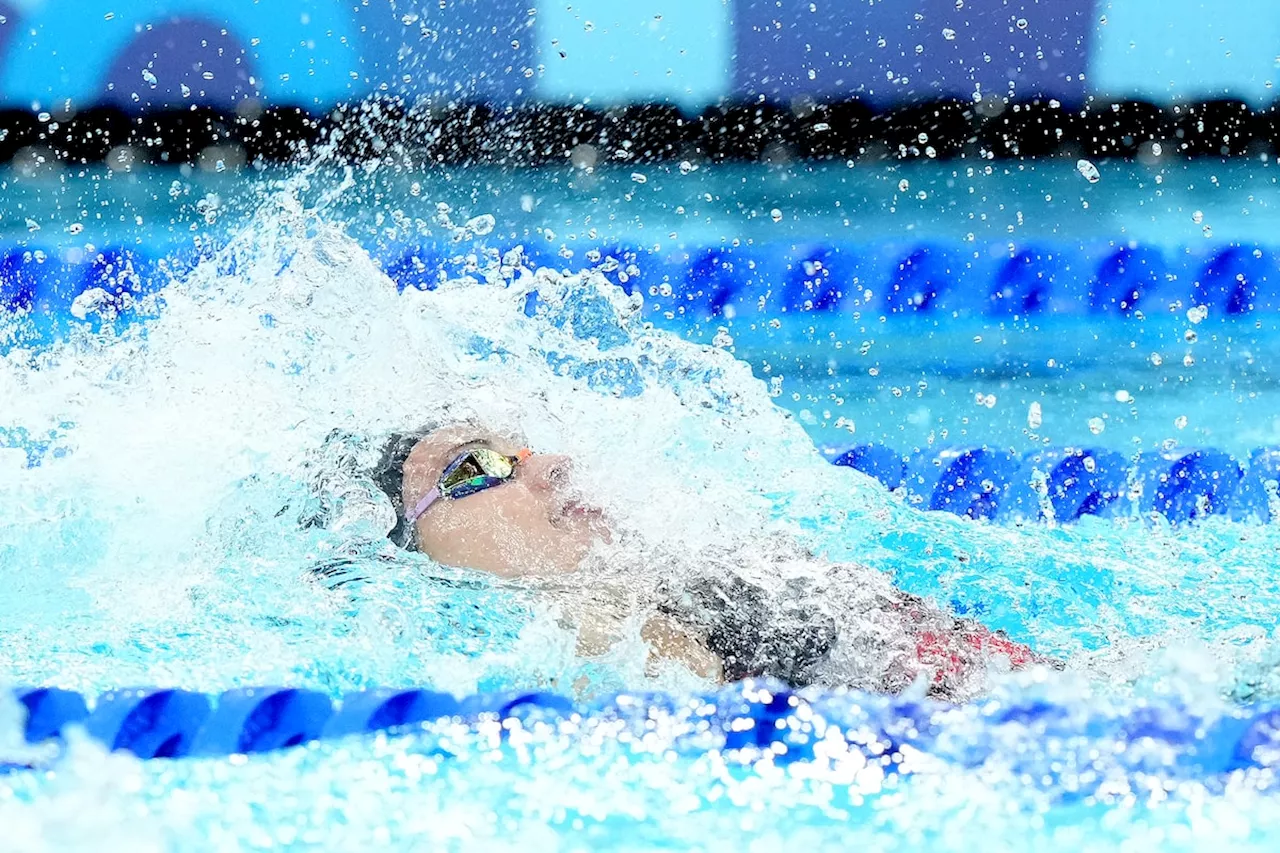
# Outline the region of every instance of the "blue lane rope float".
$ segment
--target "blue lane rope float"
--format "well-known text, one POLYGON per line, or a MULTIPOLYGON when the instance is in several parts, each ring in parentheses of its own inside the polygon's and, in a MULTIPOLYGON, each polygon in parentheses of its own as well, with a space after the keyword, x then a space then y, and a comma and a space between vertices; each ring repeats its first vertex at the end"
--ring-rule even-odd
MULTIPOLYGON (((324 740, 386 732, 409 732, 435 722, 470 724, 497 720, 504 739, 517 721, 524 728, 565 719, 579 730, 598 722, 616 738, 629 732, 642 737, 660 717, 672 721, 673 750, 693 756, 717 750, 769 757, 776 762, 830 758, 837 742, 889 773, 897 773, 909 749, 961 766, 978 767, 996 751, 995 741, 973 737, 973 728, 1020 726, 1035 743, 1047 736, 1069 738, 1087 730, 1092 741, 1109 738, 1121 742, 1156 741, 1168 746, 1174 758, 1165 771, 1200 778, 1256 768, 1276 768, 1280 742, 1280 708, 1240 707, 1210 721, 1182 708, 1134 708, 1124 713, 1099 713, 1082 722, 1077 713, 1042 700, 1004 700, 963 707, 884 696, 838 692, 794 693, 777 683, 747 680, 707 695, 679 698, 664 694, 620 694, 580 703, 555 693, 484 694, 461 698, 425 689, 375 689, 350 694, 335 703, 323 694, 305 689, 264 687, 229 690, 219 695, 161 688, 112 691, 91 703, 76 693, 46 687, 16 691, 29 713, 24 734, 33 746, 61 739, 71 726, 79 726, 111 750, 129 752, 143 759, 211 758, 264 753, 324 740)), ((37 764, 0 764, 0 772, 19 772, 37 764)), ((1149 770, 1139 749, 1133 770, 1149 770)), ((1036 761, 1034 749, 1021 760, 1036 761)))
POLYGON ((1095 448, 1050 448, 1018 456, 1008 451, 986 447, 934 448, 903 455, 880 444, 861 444, 831 455, 832 463, 860 471, 893 490, 902 490, 911 506, 1011 524, 1052 518, 1059 523, 1079 520, 1082 516, 1123 517, 1159 515, 1176 524, 1223 514, 1240 521, 1269 522, 1276 507, 1280 476, 1280 448, 1259 448, 1252 453, 1247 465, 1227 452, 1209 447, 1164 453, 1144 453, 1131 460, 1118 452, 1095 448))
MULTIPOLYGON (((826 240, 657 249, 619 243, 557 252, 522 244, 523 266, 568 270, 597 269, 629 291, 643 293, 650 316, 699 322, 802 313, 871 313, 895 319, 915 316, 1008 318, 1057 315, 1129 317, 1180 314, 1195 305, 1207 306, 1211 316, 1231 318, 1280 311, 1280 257, 1261 246, 1237 243, 1163 251, 1155 246, 1038 242, 1017 248, 931 242, 856 245, 826 240)), ((75 298, 89 287, 100 287, 112 294, 153 292, 167 283, 172 273, 142 251, 111 246, 86 257, 82 251, 26 246, 0 252, 0 308, 48 317, 66 317, 75 298)), ((474 251, 474 247, 425 243, 385 248, 377 253, 386 271, 399 287, 432 289, 443 271, 458 273, 450 259, 474 251)))
POLYGON ((1074 521, 1085 515, 1101 515, 1126 493, 1129 463, 1120 453, 1090 448, 1051 448, 1025 455, 1020 469, 999 501, 998 516, 1001 521, 1029 521, 1053 519, 1060 522, 1074 521))

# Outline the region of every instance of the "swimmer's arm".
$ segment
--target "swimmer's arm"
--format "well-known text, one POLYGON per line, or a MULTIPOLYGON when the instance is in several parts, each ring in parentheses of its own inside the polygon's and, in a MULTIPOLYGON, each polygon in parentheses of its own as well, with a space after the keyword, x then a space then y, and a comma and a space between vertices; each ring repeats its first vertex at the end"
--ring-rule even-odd
POLYGON ((641 629, 641 636, 650 647, 649 668, 653 667, 659 659, 675 661, 683 664, 699 677, 719 682, 724 680, 723 662, 705 646, 704 642, 673 618, 661 613, 650 618, 641 629))
MULTIPOLYGON (((720 682, 724 679, 722 662, 696 635, 675 619, 664 614, 657 614, 648 618, 640 630, 640 635, 649 648, 649 657, 645 668, 652 673, 661 660, 680 662, 698 677, 720 682)), ((577 653, 585 657, 597 657, 605 654, 622 639, 620 635, 620 620, 596 613, 584 615, 577 625, 578 636, 577 653)))

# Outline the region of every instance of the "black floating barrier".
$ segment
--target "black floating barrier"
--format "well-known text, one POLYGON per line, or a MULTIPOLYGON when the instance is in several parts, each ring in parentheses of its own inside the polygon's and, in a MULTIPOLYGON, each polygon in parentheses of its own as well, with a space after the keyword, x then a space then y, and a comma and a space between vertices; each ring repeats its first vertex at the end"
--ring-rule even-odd
MULTIPOLYGON (((1076 140, 1085 156, 1095 158, 1134 158, 1144 145, 1167 142, 1173 138, 1173 124, 1171 116, 1159 106, 1146 101, 1132 100, 1108 102, 1094 100, 1080 114, 1075 124, 1076 140)), ((1168 154, 1177 153, 1170 144, 1168 154)))
POLYGON ((238 124, 237 130, 248 161, 284 162, 299 156, 303 156, 320 140, 321 130, 319 121, 301 106, 271 106, 262 111, 258 116, 243 117, 238 124))
POLYGON ((359 162, 375 157, 402 155, 441 164, 554 165, 635 164, 701 158, 717 161, 797 158, 819 160, 882 156, 900 159, 966 157, 1029 158, 1065 156, 1093 158, 1254 156, 1280 148, 1280 113, 1275 105, 1256 110, 1240 100, 1220 99, 1181 103, 1165 108, 1143 100, 1089 101, 1083 108, 1041 96, 1015 100, 988 98, 979 103, 954 99, 902 104, 878 111, 857 99, 823 102, 802 98, 790 103, 726 101, 689 115, 671 103, 639 103, 599 109, 586 104, 445 102, 413 105, 398 97, 382 96, 336 106, 320 117, 299 106, 273 105, 257 111, 228 112, 208 104, 156 107, 132 112, 110 105, 84 105, 68 115, 37 113, 23 109, 0 110, 0 163, 31 147, 72 164, 99 162, 119 147, 132 146, 143 159, 166 164, 194 164, 209 147, 242 148, 244 163, 285 161, 329 138, 338 157, 359 162))
POLYGON ((673 160, 685 154, 698 129, 698 120, 685 116, 675 105, 664 103, 636 104, 609 109, 603 117, 600 143, 609 160, 644 164, 673 160))
POLYGON ((1248 105, 1238 100, 1220 99, 1200 103, 1178 104, 1173 107, 1174 134, 1181 152, 1192 157, 1232 157, 1246 155, 1255 138, 1258 123, 1248 105))

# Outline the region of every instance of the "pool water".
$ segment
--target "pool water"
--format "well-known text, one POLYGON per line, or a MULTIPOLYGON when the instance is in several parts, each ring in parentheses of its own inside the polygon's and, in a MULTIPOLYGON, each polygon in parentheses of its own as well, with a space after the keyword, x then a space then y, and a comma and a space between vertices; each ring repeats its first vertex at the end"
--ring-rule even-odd
MULTIPOLYGON (((1186 527, 1140 518, 1007 527, 914 509, 858 472, 831 465, 818 447, 878 439, 906 448, 957 440, 1023 449, 1091 440, 1125 451, 1204 441, 1236 451, 1276 440, 1267 398, 1273 325, 1209 317, 1189 344, 1186 317, 904 322, 831 314, 805 324, 734 322, 650 329, 642 303, 602 277, 479 264, 473 279, 427 291, 400 289, 383 273, 387 249, 425 229, 507 245, 531 224, 581 236, 606 214, 561 183, 556 199, 526 205, 510 186, 442 212, 438 185, 412 189, 412 176, 311 173, 259 186, 218 183, 218 206, 195 207, 224 176, 138 178, 136 203, 91 238, 106 243, 138 238, 182 256, 193 232, 218 251, 161 292, 144 326, 108 322, 0 360, 4 426, 48 440, 42 463, 28 468, 26 450, 0 456, 0 674, 11 683, 54 684, 91 693, 144 682, 212 692, 256 683, 312 687, 333 696, 376 685, 426 685, 456 693, 547 688, 573 694, 585 712, 577 720, 433 724, 412 732, 319 743, 256 757, 141 762, 73 736, 47 772, 0 775, 0 820, 17 850, 74 849, 704 849, 800 842, 818 849, 1024 849, 1201 848, 1208 843, 1274 849, 1277 669, 1275 527, 1214 518, 1186 527), (611 513, 625 533, 607 563, 636 584, 695 570, 687 556, 733 554, 746 571, 768 574, 787 541, 830 559, 855 561, 1065 662, 1065 670, 990 674, 990 696, 958 707, 815 688, 804 693, 807 747, 792 754, 730 749, 701 709, 716 689, 677 667, 647 673, 637 637, 602 659, 583 659, 543 590, 478 576, 380 547, 387 511, 350 481, 327 482, 339 497, 328 529, 299 524, 315 509, 318 456, 334 428, 359 434, 418 421, 444 407, 523 434, 536 449, 570 454, 579 464, 580 488, 611 513), (341 557, 351 564, 339 589, 310 580, 309 568, 341 557), (592 712, 618 692, 638 695, 633 714, 592 712), (887 755, 875 738, 886 732, 907 746, 887 755), (1028 426, 1030 403, 1041 404, 1042 424, 1028 426)), ((941 195, 914 220, 867 213, 865 243, 919 221, 938 238, 965 240, 967 187, 947 170, 862 175, 885 205, 903 179, 941 195)), ((71 177, 32 194, 8 221, 32 215, 54 250, 86 239, 65 232, 105 183, 71 177)), ((764 237, 773 225, 826 236, 831 209, 791 226, 729 210, 694 230, 764 237)), ((1259 164, 1218 184, 1222 214, 1252 192, 1264 220, 1270 172, 1259 164)), ((1217 210, 1195 195, 1166 200, 1156 191, 1169 245, 1186 243, 1178 205, 1217 210)), ((736 183, 786 183, 779 171, 709 174, 689 174, 727 198, 736 183)), ((634 239, 639 224, 682 233, 652 208, 592 239, 634 239)), ((0 705, 0 758, 22 749, 14 708, 0 705)), ((660 185, 607 174, 618 207, 660 185)), ((1003 176, 1042 198, 1071 175, 1003 176)), ((1125 174, 1118 169, 1071 191, 1075 203, 1125 174)), ((1110 200, 1114 217, 1144 208, 1121 192, 1110 200)), ((1107 240, 1114 220, 1097 215, 1088 239, 1107 240)), ((817 614, 843 598, 804 600, 817 614)), ((856 634, 862 617, 836 612, 856 634)))

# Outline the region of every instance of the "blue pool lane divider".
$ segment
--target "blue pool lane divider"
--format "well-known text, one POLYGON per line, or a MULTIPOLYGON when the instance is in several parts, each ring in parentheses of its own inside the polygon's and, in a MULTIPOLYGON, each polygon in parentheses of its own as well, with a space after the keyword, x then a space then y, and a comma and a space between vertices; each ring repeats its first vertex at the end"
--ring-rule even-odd
POLYGON ((1280 448, 1255 449, 1246 464, 1223 450, 1204 448, 1141 454, 1131 459, 1116 452, 1097 448, 1048 448, 1020 456, 1006 450, 987 447, 934 448, 903 454, 882 444, 864 444, 829 454, 833 464, 851 468, 873 477, 889 489, 903 492, 910 506, 1003 523, 1042 521, 1072 522, 1084 516, 1123 517, 1159 515, 1176 524, 1211 516, 1228 516, 1240 521, 1271 522, 1273 510, 1280 510, 1277 489, 1280 484, 1280 448))
MULTIPOLYGON (((890 318, 923 315, 943 320, 950 317, 1031 318, 1055 315, 1128 317, 1183 313, 1195 305, 1207 306, 1211 316, 1230 317, 1280 311, 1280 258, 1265 246, 1238 243, 1171 250, 1130 243, 1033 242, 1026 245, 894 241, 870 245, 824 241, 659 248, 619 244, 576 246, 563 253, 541 246, 521 245, 525 265, 566 270, 599 269, 627 290, 643 293, 650 316, 695 322, 816 312, 868 312, 890 318)), ((109 247, 99 250, 22 246, 0 252, 0 310, 27 312, 46 321, 69 317, 74 299, 91 287, 100 287, 113 297, 141 296, 161 288, 194 258, 175 259, 141 248, 109 247)), ((469 247, 424 243, 380 248, 374 252, 386 273, 402 288, 432 289, 445 274, 458 274, 449 259, 472 251, 469 247)))
MULTIPOLYGON (((306 689, 261 687, 228 690, 220 695, 161 688, 112 691, 91 704, 75 692, 48 688, 17 690, 18 698, 29 711, 24 735, 33 746, 56 741, 77 725, 108 748, 146 759, 214 758, 265 753, 336 738, 408 731, 435 722, 474 724, 487 720, 501 723, 500 734, 507 738, 518 720, 522 726, 569 721, 579 730, 597 721, 617 736, 629 731, 643 736, 658 715, 672 719, 673 749, 690 756, 716 751, 745 754, 750 761, 766 755, 779 764, 831 755, 833 732, 868 761, 878 763, 886 774, 900 772, 906 748, 963 766, 980 767, 996 750, 993 740, 973 739, 974 726, 1021 726, 1035 743, 1047 736, 1069 739, 1087 731, 1091 741, 1161 742, 1174 757, 1164 771, 1194 777, 1216 776, 1254 768, 1275 768, 1280 740, 1280 708, 1242 707, 1209 722, 1189 710, 1141 708, 1081 721, 1078 713, 1040 700, 989 702, 966 709, 902 698, 842 693, 796 694, 777 682, 746 680, 709 695, 679 699, 666 694, 619 694, 583 704, 554 693, 484 694, 463 698, 424 689, 376 689, 353 693, 335 703, 322 693, 306 689)), ((1132 770, 1150 773, 1146 750, 1137 750, 1132 770)), ((21 772, 37 765, 0 764, 0 772, 21 772)), ((1126 751, 1110 751, 1123 763, 1126 751)))
POLYGON ((484 718, 525 719, 546 715, 570 716, 579 710, 570 699, 553 693, 478 694, 459 700, 451 694, 422 689, 375 689, 352 693, 336 703, 319 691, 282 687, 253 687, 228 690, 217 696, 179 689, 140 688, 111 691, 100 695, 92 706, 79 693, 57 688, 19 688, 15 694, 28 713, 24 731, 27 742, 36 744, 58 739, 69 725, 82 726, 87 734, 113 751, 125 751, 145 759, 219 756, 264 753, 311 742, 365 733, 400 729, 447 718, 475 721, 484 718))

